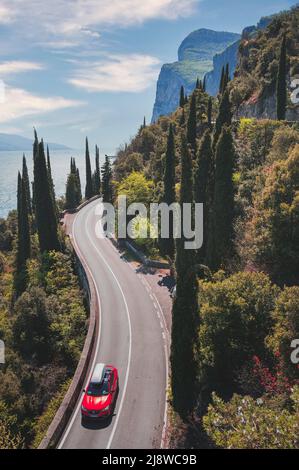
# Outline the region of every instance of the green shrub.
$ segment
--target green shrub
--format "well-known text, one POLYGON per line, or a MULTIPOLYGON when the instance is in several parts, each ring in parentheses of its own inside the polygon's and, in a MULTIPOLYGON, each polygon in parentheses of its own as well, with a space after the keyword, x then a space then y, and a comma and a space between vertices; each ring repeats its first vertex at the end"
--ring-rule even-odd
POLYGON ((291 410, 278 411, 269 406, 266 399, 261 399, 255 400, 248 396, 243 397, 235 394, 227 404, 215 394, 213 394, 213 400, 203 421, 204 428, 215 444, 220 447, 232 449, 290 449, 299 448, 299 388, 295 386, 292 396, 292 406, 291 410))
POLYGON ((285 288, 277 298, 272 316, 274 322, 274 326, 267 339, 267 344, 274 354, 279 353, 281 358, 284 372, 290 379, 298 379, 299 377, 298 365, 291 362, 291 354, 293 350, 290 345, 294 339, 299 339, 299 289, 298 285, 293 287, 285 288))
POLYGON ((287 159, 276 163, 265 171, 265 183, 262 192, 254 196, 254 208, 253 217, 248 224, 246 232, 246 240, 249 258, 259 269, 268 272, 277 283, 297 284, 299 277, 299 195, 298 189, 299 185, 299 143, 290 151, 287 159))
POLYGON ((232 391, 238 390, 237 376, 242 366, 255 355, 264 358, 268 355, 264 341, 272 325, 271 313, 273 309, 278 289, 272 285, 268 276, 262 273, 239 272, 224 279, 220 272, 211 282, 201 281, 199 295, 200 311, 200 326, 198 336, 197 349, 199 368, 199 379, 202 390, 210 392, 214 391, 228 397, 232 391))
POLYGON ((58 393, 52 398, 48 404, 46 409, 41 416, 38 417, 35 422, 33 427, 34 435, 34 439, 32 445, 33 448, 37 448, 41 442, 45 435, 54 417, 60 406, 69 387, 71 383, 71 380, 67 380, 61 387, 58 393))

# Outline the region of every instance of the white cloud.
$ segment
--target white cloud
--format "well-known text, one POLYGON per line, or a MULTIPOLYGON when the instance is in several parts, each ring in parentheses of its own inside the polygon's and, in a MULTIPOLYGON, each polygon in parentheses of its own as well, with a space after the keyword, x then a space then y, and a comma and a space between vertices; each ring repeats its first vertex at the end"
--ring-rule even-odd
POLYGON ((0 110, 0 123, 4 123, 12 120, 26 116, 46 113, 63 109, 82 105, 84 103, 80 101, 70 100, 60 97, 44 97, 32 94, 25 90, 17 88, 5 87, 5 100, 1 103, 0 110))
POLYGON ((110 26, 114 25, 123 26, 128 26, 142 23, 149 20, 158 19, 172 20, 181 17, 185 17, 191 15, 197 4, 202 0, 81 0, 52 0, 49 2, 42 2, 39 0, 2 0, 0 10, 0 21, 12 21, 19 22, 22 28, 27 28, 33 35, 38 27, 51 33, 66 35, 68 36, 80 33, 83 30, 88 30, 92 27, 99 26, 110 26))
POLYGON ((0 24, 7 24, 13 21, 13 12, 9 5, 0 5, 0 24))
POLYGON ((44 42, 40 42, 36 44, 42 47, 46 47, 56 49, 66 49, 78 46, 80 42, 76 41, 67 40, 61 39, 63 40, 56 40, 44 42))
POLYGON ((81 29, 81 31, 84 35, 94 38, 98 39, 99 37, 100 39, 100 33, 96 31, 91 30, 86 28, 82 28, 84 29, 81 29))
POLYGON ((71 33, 83 27, 94 25, 117 25, 126 26, 145 22, 145 21, 157 18, 169 19, 175 19, 181 16, 188 16, 192 12, 197 1, 195 0, 145 0, 147 1, 138 0, 79 0, 73 9, 73 15, 68 15, 66 21, 61 22, 58 26, 63 33, 71 33))
POLYGON ((20 61, 6 61, 8 62, 4 62, 0 63, 0 77, 3 77, 8 75, 20 73, 29 71, 42 70, 44 67, 40 64, 32 62, 20 61))
POLYGON ((149 87, 156 78, 158 73, 157 66, 160 62, 157 58, 148 55, 133 54, 129 55, 115 55, 106 60, 90 63, 85 63, 84 66, 75 71, 74 76, 68 81, 73 85, 91 92, 139 92, 144 90, 149 87))

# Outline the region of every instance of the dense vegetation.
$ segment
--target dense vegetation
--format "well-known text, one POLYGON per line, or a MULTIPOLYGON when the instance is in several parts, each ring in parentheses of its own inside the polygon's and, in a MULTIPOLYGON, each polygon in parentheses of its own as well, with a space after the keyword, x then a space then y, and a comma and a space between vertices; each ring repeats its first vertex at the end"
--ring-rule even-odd
MULTIPOLYGON (((84 296, 75 273, 76 268, 71 246, 59 225, 59 210, 63 208, 73 211, 82 201, 82 195, 80 175, 74 157, 70 163, 70 171, 67 178, 65 199, 56 200, 51 168, 49 149, 45 152, 43 141, 39 141, 35 130, 33 150, 34 173, 31 192, 26 159, 23 155, 22 173, 18 172, 17 189, 17 210, 10 213, 6 219, 0 219, 0 338, 5 344, 5 363, 0 370, 0 448, 37 447, 42 439, 58 408, 67 390, 76 367, 84 342, 87 325, 84 296)), ((92 173, 88 142, 86 138, 86 174, 85 195, 87 199, 100 194, 102 187, 104 201, 112 198, 112 173, 110 160, 106 158, 105 164, 100 169, 99 158, 99 147, 95 147, 95 169, 92 173)))
MULTIPOLYGON (((119 195, 126 195, 129 203, 135 202, 204 203, 204 244, 196 253, 185 248, 183 239, 165 239, 157 232, 157 239, 144 238, 135 240, 148 255, 167 256, 175 270, 177 290, 172 313, 171 376, 171 404, 175 415, 172 438, 174 446, 214 446, 234 448, 298 448, 298 406, 299 382, 298 365, 291 361, 292 341, 299 336, 299 125, 284 122, 286 107, 286 72, 298 73, 298 8, 274 18, 266 30, 241 42, 241 59, 236 77, 230 81, 229 70, 223 70, 218 96, 212 99, 205 91, 205 84, 198 81, 192 96, 186 97, 183 88, 180 94, 180 107, 170 116, 161 118, 153 125, 142 125, 130 143, 119 150, 113 170, 108 156, 100 170, 98 147, 95 152, 95 172, 92 171, 88 142, 86 138, 86 166, 85 199, 102 194, 104 202, 111 202, 119 195), (254 95, 258 96, 276 91, 278 120, 233 119, 233 108, 254 95), (175 433, 179 427, 187 432, 175 433)), ((18 209, 0 222, 0 336, 6 344, 6 364, 0 369, 0 447, 36 446, 57 408, 75 368, 84 339, 86 317, 70 251, 59 226, 49 153, 35 135, 33 192, 31 196, 26 160, 18 177, 18 209)), ((74 209, 82 200, 80 175, 73 158, 66 186, 65 208, 74 209)), ((149 220, 138 220, 139 224, 149 228, 149 220)))
MULTIPOLYGON (((280 86, 287 78, 296 76, 299 72, 299 9, 298 5, 290 10, 275 16, 268 27, 243 38, 240 45, 240 57, 235 77, 230 85, 232 104, 237 107, 245 101, 252 103, 256 102, 260 99, 274 95, 278 84, 278 96, 286 99, 283 89, 281 90, 280 86), (284 52, 288 55, 284 63, 284 52), (280 78, 277 84, 277 77, 280 78)), ((284 113, 280 114, 280 110, 278 106, 278 118, 284 117, 284 113)), ((288 106, 293 106, 288 99, 288 106)))
POLYGON ((192 201, 204 202, 204 244, 196 255, 183 247, 181 239, 174 243, 157 239, 156 249, 170 257, 176 269, 177 293, 173 304, 171 360, 171 401, 175 416, 173 434, 173 446, 182 445, 259 448, 298 447, 298 390, 299 380, 298 365, 291 361, 291 342, 299 336, 299 210, 298 199, 299 177, 299 125, 284 122, 286 104, 282 95, 287 92, 284 71, 284 61, 295 71, 297 60, 298 8, 275 18, 268 28, 241 45, 248 48, 247 60, 240 63, 237 77, 231 82, 228 70, 224 70, 217 99, 209 97, 200 83, 188 99, 181 90, 179 107, 170 117, 162 117, 153 125, 141 126, 135 138, 119 151, 114 167, 115 195, 125 193, 130 195, 130 202, 148 200, 148 190, 154 202, 177 201, 181 204, 192 201), (243 101, 254 91, 262 92, 267 88, 280 95, 278 120, 243 119, 236 123, 232 119, 237 94, 243 101), (240 69, 247 78, 242 86, 240 69))
MULTIPOLYGON (((75 266, 71 249, 58 225, 58 215, 52 178, 49 151, 46 158, 42 141, 39 143, 35 133, 33 197, 31 195, 26 160, 24 156, 22 174, 18 174, 18 210, 10 213, 7 218, 0 221, 0 337, 5 342, 5 363, 0 370, 0 448, 14 448, 38 446, 45 432, 60 404, 77 364, 84 342, 87 319, 82 294, 74 270, 75 266)), ((72 175, 79 177, 72 162, 72 175)))

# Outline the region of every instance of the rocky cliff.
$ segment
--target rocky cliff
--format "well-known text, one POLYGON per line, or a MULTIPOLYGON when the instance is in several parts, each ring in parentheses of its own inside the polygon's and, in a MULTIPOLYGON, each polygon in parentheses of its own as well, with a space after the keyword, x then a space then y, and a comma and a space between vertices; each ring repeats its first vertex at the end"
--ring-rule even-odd
POLYGON ((170 64, 163 65, 158 80, 157 85, 156 98, 153 111, 152 122, 155 122, 159 116, 169 114, 177 108, 178 104, 180 87, 183 85, 187 94, 190 94, 194 88, 197 78, 202 79, 207 72, 213 68, 213 57, 217 54, 223 51, 230 45, 236 42, 241 36, 237 34, 228 32, 218 32, 206 29, 200 29, 193 32, 186 37, 181 44, 178 51, 178 61, 170 64))
MULTIPOLYGON (((213 70, 212 70, 206 74, 206 91, 213 96, 217 95, 219 88, 220 81, 221 77, 222 67, 226 67, 227 62, 228 63, 231 77, 233 77, 235 71, 238 63, 238 53, 240 42, 240 36, 237 41, 230 45, 221 52, 217 54, 213 57, 213 70)), ((256 25, 245 27, 242 32, 242 39, 248 38, 252 38, 258 31, 266 28, 275 16, 275 15, 267 17, 263 17, 256 25)))
POLYGON ((229 65, 230 75, 233 76, 237 65, 238 59, 238 50, 240 42, 239 40, 228 47, 221 53, 217 54, 213 57, 213 69, 205 75, 206 79, 206 90, 209 94, 214 96, 218 94, 221 75, 223 65, 225 67, 228 62, 229 65))
POLYGON ((261 118, 276 119, 277 115, 276 104, 276 84, 281 46, 283 36, 287 31, 287 44, 286 48, 287 60, 287 71, 288 99, 286 117, 287 121, 299 121, 299 105, 291 101, 292 88, 291 83, 295 77, 299 77, 299 45, 298 41, 299 19, 299 4, 290 9, 263 19, 257 25, 258 34, 251 28, 246 28, 243 33, 239 49, 238 64, 234 79, 230 85, 230 94, 236 117, 261 118))
MULTIPOLYGON (((274 93, 268 96, 257 97, 253 96, 247 101, 241 104, 235 114, 235 119, 246 118, 269 119, 277 119, 276 100, 276 94, 274 93)), ((286 113, 286 121, 299 121, 299 105, 289 103, 286 113)), ((291 81, 289 76, 288 83, 289 84, 288 91, 289 96, 293 90, 290 85, 291 81)))

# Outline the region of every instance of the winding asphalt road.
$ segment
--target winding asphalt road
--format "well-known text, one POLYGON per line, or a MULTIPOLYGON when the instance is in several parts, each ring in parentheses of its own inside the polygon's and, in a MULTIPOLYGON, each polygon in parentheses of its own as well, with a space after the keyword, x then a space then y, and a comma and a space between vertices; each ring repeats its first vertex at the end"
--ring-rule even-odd
POLYGON ((81 395, 59 444, 58 448, 111 449, 143 449, 160 448, 164 431, 164 425, 166 413, 167 363, 167 339, 164 319, 161 309, 131 265, 122 258, 109 239, 97 237, 95 228, 99 219, 97 208, 100 203, 99 199, 87 205, 78 212, 73 222, 72 233, 73 242, 79 255, 87 264, 95 284, 100 306, 100 328, 86 383, 88 382, 95 364, 101 362, 112 364, 118 368, 120 389, 113 418, 108 425, 82 426, 80 408, 82 397, 81 395))

